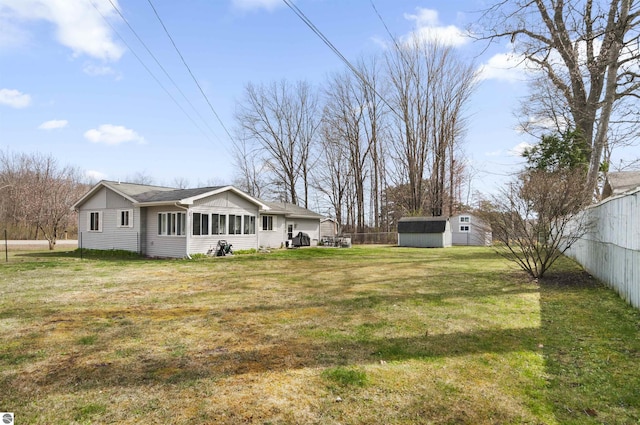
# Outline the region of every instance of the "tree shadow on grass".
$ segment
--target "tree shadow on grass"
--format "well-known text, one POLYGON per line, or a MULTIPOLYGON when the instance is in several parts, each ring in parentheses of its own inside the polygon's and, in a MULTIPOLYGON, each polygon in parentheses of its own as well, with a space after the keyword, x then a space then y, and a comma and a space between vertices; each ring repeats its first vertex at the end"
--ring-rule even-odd
POLYGON ((548 378, 548 398, 560 423, 637 423, 640 419, 640 398, 637 393, 640 386, 640 370, 637 366, 640 359, 640 313, 628 305, 611 290, 582 270, 577 268, 565 271, 548 273, 541 281, 541 318, 544 349, 548 378))
POLYGON ((391 361, 400 361, 412 359, 434 359, 484 353, 500 353, 536 350, 541 332, 536 328, 512 329, 479 330, 474 332, 392 338, 348 339, 335 341, 300 339, 278 340, 268 343, 263 342, 252 348, 243 348, 221 345, 214 345, 194 351, 186 349, 179 356, 169 350, 162 353, 148 351, 117 359, 100 352, 100 348, 92 347, 82 349, 51 362, 30 378, 42 389, 54 392, 70 388, 80 389, 114 387, 130 387, 161 384, 176 384, 196 381, 202 379, 216 380, 235 375, 285 371, 296 369, 379 363, 380 360, 391 361))

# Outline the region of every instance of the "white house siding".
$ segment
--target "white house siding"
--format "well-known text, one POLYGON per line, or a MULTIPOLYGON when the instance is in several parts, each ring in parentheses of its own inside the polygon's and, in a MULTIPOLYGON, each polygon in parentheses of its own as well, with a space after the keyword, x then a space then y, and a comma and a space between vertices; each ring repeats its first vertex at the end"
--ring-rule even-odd
POLYGON ((206 253, 211 249, 216 249, 219 240, 224 240, 233 245, 234 250, 258 249, 258 247, 259 211, 258 206, 252 203, 232 192, 226 192, 196 201, 189 209, 190 215, 188 229, 190 236, 193 230, 192 221, 193 213, 229 215, 250 215, 255 217, 256 223, 256 234, 242 235, 232 235, 228 234, 229 221, 227 216, 225 234, 211 235, 192 235, 189 244, 189 254, 206 253))
POLYGON ((640 308, 640 213, 640 189, 628 194, 610 198, 588 209, 584 212, 587 222, 593 223, 592 229, 576 242, 572 246, 566 253, 577 261, 590 273, 616 290, 620 296, 636 308, 640 308))
POLYGON ((115 249, 133 251, 139 251, 140 208, 134 208, 129 200, 106 188, 102 188, 83 204, 78 214, 79 247, 90 249, 111 250, 115 249), (133 213, 133 228, 118 228, 118 209, 131 209, 133 213), (89 216, 90 212, 101 212, 102 227, 100 232, 88 231, 89 216))
POLYGON ((299 232, 303 232, 309 235, 311 241, 311 245, 317 245, 320 237, 319 233, 320 223, 320 219, 294 218, 286 218, 285 232, 284 236, 287 236, 286 232, 288 224, 292 224, 294 226, 293 231, 294 238, 299 232))
MULTIPOLYGON (((185 212, 185 210, 178 207, 160 206, 158 207, 147 207, 147 220, 146 232, 147 236, 146 243, 146 255, 152 257, 166 257, 181 258, 186 257, 187 252, 186 248, 187 236, 182 236, 158 235, 158 213, 167 212, 185 212)), ((190 225, 190 221, 187 217, 187 229, 190 225)))
POLYGON ((265 213, 264 215, 269 215, 273 217, 273 230, 262 230, 262 214, 260 217, 258 224, 260 228, 258 242, 259 246, 267 248, 279 248, 284 245, 286 238, 286 228, 285 223, 286 221, 284 216, 265 213))
POLYGON ((461 214, 450 218, 451 231, 452 235, 452 245, 490 246, 492 242, 492 236, 488 226, 480 219, 470 214, 461 214), (460 231, 460 226, 469 226, 469 232, 464 232, 460 231), (469 222, 461 223, 460 216, 469 217, 469 222))

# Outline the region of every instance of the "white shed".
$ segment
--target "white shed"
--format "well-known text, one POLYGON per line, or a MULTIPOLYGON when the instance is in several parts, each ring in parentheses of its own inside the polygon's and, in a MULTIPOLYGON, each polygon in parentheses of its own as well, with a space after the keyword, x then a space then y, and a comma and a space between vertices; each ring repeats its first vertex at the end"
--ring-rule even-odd
POLYGON ((450 247, 452 244, 452 237, 449 219, 442 217, 404 217, 399 220, 398 225, 398 246, 409 247, 450 247))

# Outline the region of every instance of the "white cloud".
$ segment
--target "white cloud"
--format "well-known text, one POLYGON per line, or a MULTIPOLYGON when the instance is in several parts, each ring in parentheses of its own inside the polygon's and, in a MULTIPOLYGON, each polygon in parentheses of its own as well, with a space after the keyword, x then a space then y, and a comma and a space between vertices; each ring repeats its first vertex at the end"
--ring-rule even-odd
POLYGON ((25 108, 30 105, 31 101, 31 96, 14 89, 0 89, 0 104, 4 104, 17 109, 25 108))
MULTIPOLYGON (((0 10, 2 14, 2 26, 7 28, 11 36, 3 41, 5 45, 11 42, 18 43, 23 37, 24 29, 20 26, 29 21, 46 21, 52 23, 55 29, 55 36, 58 42, 72 49, 74 56, 87 55, 107 61, 114 61, 119 59, 125 50, 113 40, 111 27, 104 21, 103 16, 107 19, 115 17, 117 13, 108 0, 77 1, 61 0, 0 0, 0 10)), ((118 0, 112 0, 114 5, 118 7, 118 0)))
POLYGON ((85 173, 86 177, 93 181, 98 181, 103 180, 107 178, 107 174, 94 170, 87 170, 85 173))
POLYGON ((68 126, 68 121, 66 120, 51 120, 49 121, 43 122, 39 127, 38 125, 38 129, 47 130, 59 129, 64 128, 68 126))
POLYGON ((281 0, 232 0, 232 5, 237 8, 243 10, 252 10, 265 9, 270 11, 284 4, 281 0))
POLYGON ((407 41, 412 37, 416 37, 420 40, 429 41, 438 41, 447 45, 457 47, 466 44, 471 41, 467 32, 453 25, 442 26, 439 21, 438 11, 431 9, 421 8, 417 7, 416 14, 404 14, 405 19, 411 21, 415 21, 416 29, 407 37, 403 37, 403 41, 407 41))
POLYGON ((533 147, 534 146, 529 143, 525 142, 521 142, 515 146, 509 151, 509 155, 513 156, 517 156, 521 157, 525 150, 529 149, 533 147))
POLYGON ((145 144, 145 139, 136 132, 134 130, 128 129, 122 126, 116 126, 109 124, 105 124, 98 127, 98 129, 91 129, 84 133, 84 137, 92 143, 103 143, 109 145, 116 145, 127 142, 137 142, 141 144, 145 144))
POLYGON ((115 76, 116 81, 122 79, 122 75, 111 67, 104 65, 98 65, 91 63, 86 63, 83 68, 83 72, 88 75, 93 76, 115 76))
POLYGON ((527 69, 525 61, 523 57, 512 52, 508 52, 506 53, 499 53, 494 55, 485 63, 480 66, 479 71, 479 79, 484 80, 493 79, 502 81, 513 82, 520 82, 525 81, 527 69))

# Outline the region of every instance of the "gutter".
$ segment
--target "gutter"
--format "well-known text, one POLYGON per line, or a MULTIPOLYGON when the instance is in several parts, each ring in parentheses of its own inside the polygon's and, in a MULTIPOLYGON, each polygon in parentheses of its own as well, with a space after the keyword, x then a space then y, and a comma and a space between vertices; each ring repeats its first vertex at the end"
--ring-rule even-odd
POLYGON ((189 253, 190 241, 189 229, 191 228, 190 223, 190 218, 189 209, 190 208, 181 206, 178 202, 175 202, 174 205, 177 208, 182 209, 186 211, 185 229, 186 243, 186 257, 191 260, 192 258, 189 253))

